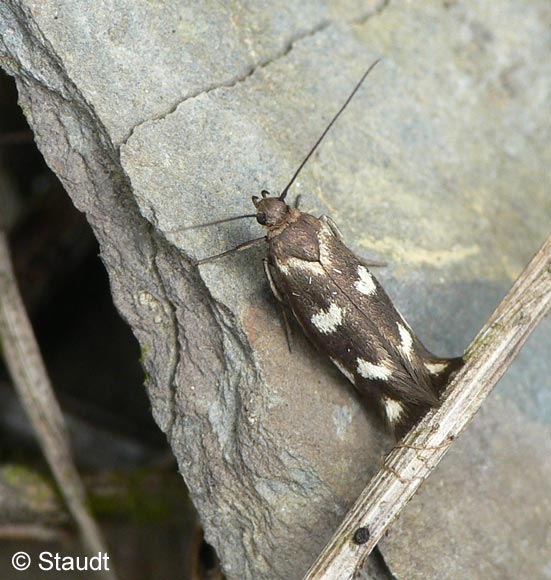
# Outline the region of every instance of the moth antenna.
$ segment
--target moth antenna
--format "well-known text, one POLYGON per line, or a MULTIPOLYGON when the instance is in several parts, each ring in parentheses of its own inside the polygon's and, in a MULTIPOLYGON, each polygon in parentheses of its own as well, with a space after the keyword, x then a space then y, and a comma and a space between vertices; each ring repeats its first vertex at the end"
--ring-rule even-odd
POLYGON ((315 151, 325 136, 341 114, 346 108, 361 86, 365 79, 375 66, 379 63, 381 59, 376 59, 369 67, 363 75, 342 106, 332 119, 314 145, 302 162, 278 198, 283 201, 285 198, 291 186, 300 173, 303 168, 315 151))
POLYGON ((190 226, 186 226, 169 231, 168 233, 173 233, 206 227, 223 223, 237 220, 247 218, 256 217, 256 213, 252 214, 247 214, 225 218, 205 223, 190 226))

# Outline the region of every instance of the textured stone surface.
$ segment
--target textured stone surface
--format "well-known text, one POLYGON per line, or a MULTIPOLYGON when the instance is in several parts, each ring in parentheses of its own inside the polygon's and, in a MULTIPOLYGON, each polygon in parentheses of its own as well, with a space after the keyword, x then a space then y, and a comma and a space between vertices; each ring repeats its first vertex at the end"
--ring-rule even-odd
MULTIPOLYGON (((548 425, 530 421, 511 400, 498 391, 487 403, 469 430, 444 460, 441 466, 413 500, 380 546, 394 577, 408 579, 438 578, 443 580, 525 578, 549 578, 551 573, 551 442, 548 425)), ((525 366, 520 362, 510 375, 514 375, 525 366)), ((547 319, 545 331, 549 332, 550 323, 547 319)), ((515 386, 523 385, 520 379, 515 386)))
MULTIPOLYGON (((0 5, 1 65, 16 76, 22 104, 44 154, 79 208, 86 212, 99 240, 117 305, 142 344, 153 413, 170 442, 204 523, 208 540, 217 548, 229 579, 299 579, 377 466, 387 441, 341 377, 296 333, 295 351, 289 355, 274 302, 263 279, 260 248, 193 269, 189 260, 219 252, 263 232, 251 219, 205 230, 175 231, 182 226, 251 211, 250 196, 264 187, 278 193, 366 66, 378 55, 385 58, 297 181, 292 194, 302 194, 301 209, 333 216, 355 252, 391 263, 377 274, 428 347, 442 355, 461 353, 549 231, 551 208, 546 178, 551 157, 549 134, 550 14, 546 1, 425 2, 393 2, 358 6, 353 2, 262 2, 236 5, 98 1, 90 11, 84 2, 11 0, 0 5)), ((550 574, 549 448, 551 412, 549 391, 551 330, 547 322, 535 336, 468 433, 411 504, 381 548, 389 571, 399 577, 441 578, 443 565, 451 578, 488 577, 488 569, 505 571, 505 577, 522 577, 530 561, 534 576, 550 574), (500 501, 508 505, 515 526, 501 525, 500 501)))

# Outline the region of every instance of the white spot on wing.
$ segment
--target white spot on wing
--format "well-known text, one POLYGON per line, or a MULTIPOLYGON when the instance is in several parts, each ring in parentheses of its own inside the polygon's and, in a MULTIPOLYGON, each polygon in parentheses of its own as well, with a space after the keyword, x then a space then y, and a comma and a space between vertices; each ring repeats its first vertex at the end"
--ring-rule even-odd
POLYGON ((438 375, 439 374, 447 368, 448 364, 449 363, 441 362, 425 362, 424 364, 426 369, 432 374, 434 375, 438 375))
POLYGON ((292 256, 285 261, 276 260, 276 265, 284 275, 289 275, 293 269, 309 273, 309 274, 319 276, 325 275, 325 271, 322 265, 318 262, 312 262, 305 260, 301 260, 292 256))
POLYGON ((388 380, 392 374, 392 370, 383 364, 375 364, 358 357, 357 362, 357 372, 363 377, 367 379, 376 380, 388 380))
POLYGON ((349 371, 337 360, 333 358, 330 359, 333 363, 348 380, 353 384, 355 384, 355 380, 353 374, 349 371))
POLYGON ((341 325, 343 318, 343 309, 333 303, 329 306, 328 310, 321 310, 310 318, 312 323, 322 334, 329 334, 333 332, 341 325))
POLYGON ((401 323, 397 323, 398 328, 400 336, 401 342, 400 348, 402 352, 408 359, 411 358, 412 351, 413 339, 411 334, 401 323))
POLYGON ((399 420, 404 411, 403 405, 399 402, 394 399, 390 398, 384 398, 383 402, 386 414, 389 421, 393 423, 399 420))
POLYGON ((376 287, 372 277, 369 271, 362 264, 358 268, 358 274, 359 278, 354 284, 356 289, 361 293, 367 296, 374 294, 376 291, 376 287))
MULTIPOLYGON (((321 222, 322 225, 318 234, 318 240, 320 257, 319 262, 313 262, 299 259, 295 257, 290 257, 283 261, 276 259, 276 265, 284 275, 289 275, 293 269, 302 271, 314 276, 323 276, 327 274, 327 270, 332 264, 329 242, 330 238, 333 237, 331 232, 327 225, 321 222)), ((311 277, 309 282, 311 285, 311 277)))
POLYGON ((321 222, 322 225, 320 229, 318 234, 318 238, 320 257, 320 261, 324 266, 328 268, 332 265, 332 259, 329 242, 333 240, 334 238, 333 234, 329 226, 325 222, 321 222))

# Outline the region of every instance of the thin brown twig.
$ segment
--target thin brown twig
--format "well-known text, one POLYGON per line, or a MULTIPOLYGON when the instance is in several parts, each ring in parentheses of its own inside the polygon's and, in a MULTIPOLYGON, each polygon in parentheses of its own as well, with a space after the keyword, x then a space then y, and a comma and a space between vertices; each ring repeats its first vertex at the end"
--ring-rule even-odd
MULTIPOLYGON (((84 487, 74 463, 62 413, 56 398, 15 280, 6 235, 0 227, 0 339, 2 347, 2 353, 21 401, 37 435, 39 442, 69 509, 78 526, 85 546, 93 555, 99 552, 106 553, 107 549, 98 526, 89 511, 84 487)), ((117 580, 113 571, 104 571, 104 578, 111 580, 117 580)))
POLYGON ((547 314, 551 305, 551 237, 549 237, 479 333, 465 354, 466 362, 446 390, 441 407, 428 414, 406 437, 403 444, 395 447, 386 458, 384 465, 368 484, 330 541, 305 576, 303 580, 350 580, 359 574, 365 560, 394 520, 438 464, 452 444, 470 423, 483 402, 510 365, 526 340, 542 318, 547 314), (367 530, 365 543, 358 545, 353 536, 359 528, 367 530))

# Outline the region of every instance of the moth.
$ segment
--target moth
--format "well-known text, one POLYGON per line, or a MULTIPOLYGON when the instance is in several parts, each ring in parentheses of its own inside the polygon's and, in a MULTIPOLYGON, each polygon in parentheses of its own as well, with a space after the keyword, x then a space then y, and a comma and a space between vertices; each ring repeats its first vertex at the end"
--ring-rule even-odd
POLYGON ((291 186, 324 137, 355 95, 367 76, 379 61, 375 61, 363 75, 345 102, 327 126, 280 195, 274 196, 264 189, 260 197, 252 196, 255 213, 227 218, 182 229, 192 229, 252 216, 267 229, 266 236, 248 241, 223 253, 201 260, 197 264, 205 263, 237 251, 241 251, 264 242, 269 243, 264 268, 271 290, 278 301, 291 311, 305 333, 319 350, 324 353, 355 387, 366 404, 376 409, 396 437, 401 437, 432 407, 438 406, 441 392, 450 376, 463 363, 462 358, 439 358, 425 348, 367 266, 378 265, 365 262, 346 247, 338 229, 331 219, 325 216, 318 218, 289 205, 285 200, 291 186))

